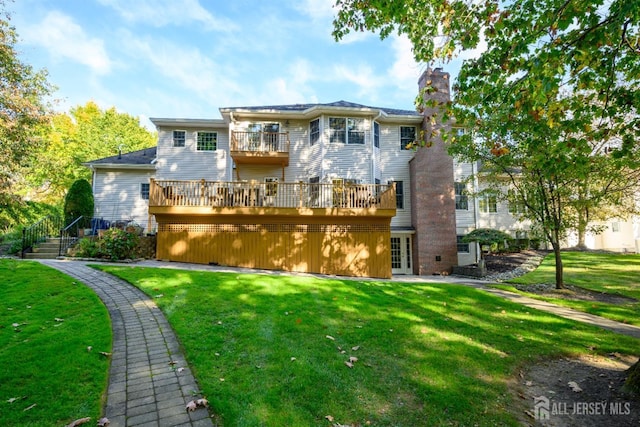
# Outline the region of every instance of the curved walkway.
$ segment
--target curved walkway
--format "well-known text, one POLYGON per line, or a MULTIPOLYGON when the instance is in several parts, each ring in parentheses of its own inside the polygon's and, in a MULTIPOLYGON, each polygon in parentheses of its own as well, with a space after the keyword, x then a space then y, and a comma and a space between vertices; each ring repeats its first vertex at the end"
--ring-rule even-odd
POLYGON ((165 427, 172 426, 213 427, 207 409, 198 409, 192 412, 186 412, 186 403, 198 397, 199 389, 191 372, 188 368, 176 337, 166 319, 150 298, 133 286, 115 277, 91 268, 82 261, 38 260, 43 264, 56 269, 82 282, 94 290, 107 307, 112 322, 113 342, 105 416, 110 420, 110 427, 136 426, 141 427, 165 427))
MULTIPOLYGON (((39 260, 44 264, 56 269, 84 283, 95 291, 105 304, 110 314, 113 331, 113 348, 105 415, 110 421, 110 427, 136 426, 141 427, 191 426, 196 427, 213 427, 207 410, 199 409, 194 412, 185 412, 186 403, 196 398, 199 389, 193 376, 187 366, 176 337, 164 316, 149 297, 130 284, 106 273, 90 268, 82 261, 50 260, 39 260)), ((640 339, 640 327, 617 322, 506 291, 488 287, 488 282, 453 276, 399 276, 390 280, 400 282, 441 282, 475 287, 520 304, 640 339)), ((211 271, 257 272, 247 269, 152 261, 143 261, 135 265, 148 267, 211 271)), ((269 274, 286 275, 295 273, 264 271, 269 274)), ((359 278, 355 280, 379 280, 359 278)))

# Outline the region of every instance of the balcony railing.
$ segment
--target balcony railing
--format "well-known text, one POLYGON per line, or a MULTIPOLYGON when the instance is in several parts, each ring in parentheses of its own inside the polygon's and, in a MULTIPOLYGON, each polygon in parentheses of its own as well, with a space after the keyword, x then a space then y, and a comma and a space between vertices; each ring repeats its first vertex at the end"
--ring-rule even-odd
POLYGON ((303 182, 295 183, 228 182, 210 181, 160 181, 152 180, 150 187, 149 207, 156 207, 242 207, 307 208, 334 208, 357 209, 373 208, 382 209, 395 209, 397 204, 394 185, 337 183, 333 184, 307 183, 303 182))
POLYGON ((289 153, 289 146, 290 144, 288 132, 259 132, 237 131, 233 131, 231 137, 231 152, 241 152, 264 153, 289 153))

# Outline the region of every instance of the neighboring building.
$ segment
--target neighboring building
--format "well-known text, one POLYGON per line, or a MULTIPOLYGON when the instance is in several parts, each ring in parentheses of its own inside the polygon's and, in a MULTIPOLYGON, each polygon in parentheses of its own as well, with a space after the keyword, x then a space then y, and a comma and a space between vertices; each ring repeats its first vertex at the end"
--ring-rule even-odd
MULTIPOLYGON (((354 276, 389 277, 393 274, 431 275, 450 271, 453 266, 471 264, 479 260, 476 248, 459 240, 473 229, 484 227, 501 229, 516 238, 528 238, 529 223, 515 221, 518 206, 508 206, 494 198, 470 197, 482 184, 466 179, 475 174, 475 165, 455 162, 447 153, 445 144, 431 132, 431 118, 438 111, 428 107, 422 112, 372 107, 342 101, 330 103, 221 108, 221 119, 151 119, 158 131, 157 147, 89 162, 87 166, 92 169, 96 216, 109 220, 135 221, 157 235, 157 258, 165 260, 354 276), (408 146, 423 135, 429 146, 415 150, 408 146)), ((419 86, 432 85, 436 90, 429 95, 439 102, 449 102, 449 75, 440 69, 428 70, 420 77, 419 86)))

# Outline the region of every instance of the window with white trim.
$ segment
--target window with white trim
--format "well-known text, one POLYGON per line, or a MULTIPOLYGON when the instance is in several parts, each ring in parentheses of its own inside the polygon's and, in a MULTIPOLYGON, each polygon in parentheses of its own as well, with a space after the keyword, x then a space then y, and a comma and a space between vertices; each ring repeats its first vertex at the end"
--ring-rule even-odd
POLYGON ((270 197, 276 196, 277 195, 278 185, 279 179, 276 177, 265 177, 264 181, 265 183, 265 196, 270 197))
POLYGON ((150 184, 148 183, 141 183, 140 186, 140 198, 144 200, 149 200, 150 184))
POLYGON ((458 235, 456 236, 457 240, 457 252, 460 253, 469 253, 469 243, 463 242, 464 235, 458 235))
POLYGON ((466 184, 459 182, 454 182, 455 194, 455 200, 456 210, 468 210, 468 196, 466 193, 466 184))
POLYGON ((320 119, 316 119, 309 122, 309 137, 310 145, 312 146, 319 142, 320 136, 320 119))
POLYGON ((480 196, 479 201, 479 211, 482 213, 497 213, 497 199, 496 195, 485 194, 487 195, 480 196))
POLYGON ((374 147, 380 148, 380 126, 378 122, 374 122, 374 147))
POLYGON ((391 184, 395 184, 396 196, 396 208, 399 209, 404 209, 404 198, 403 181, 389 181, 388 184, 393 185, 391 184))
POLYGON ((173 147, 185 147, 186 137, 186 131, 180 130, 174 130, 172 133, 172 139, 173 147))
POLYGON ((197 145, 196 147, 197 151, 215 151, 217 148, 217 132, 197 132, 197 145))
POLYGON ((400 126, 400 146, 401 150, 410 150, 415 143, 416 139, 416 127, 412 126, 400 126))
POLYGON ((365 120, 361 118, 343 118, 329 117, 330 142, 334 143, 353 144, 365 144, 365 120))
POLYGON ((508 195, 508 205, 509 213, 514 214, 521 214, 526 212, 526 206, 523 199, 519 198, 514 190, 509 190, 508 195))

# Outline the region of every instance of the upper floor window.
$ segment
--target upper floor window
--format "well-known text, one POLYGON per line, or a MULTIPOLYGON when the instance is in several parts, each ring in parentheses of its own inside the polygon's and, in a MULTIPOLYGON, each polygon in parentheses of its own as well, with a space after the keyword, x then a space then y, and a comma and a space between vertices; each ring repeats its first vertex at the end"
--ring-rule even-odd
POLYGON ((186 132, 184 131, 178 130, 174 130, 172 135, 173 147, 185 147, 186 137, 186 132))
POLYGON ((270 197, 275 196, 277 195, 278 185, 279 179, 276 177, 267 177, 264 179, 265 185, 265 196, 270 197))
POLYGON ((526 206, 523 200, 518 197, 515 191, 509 189, 508 199, 509 203, 508 207, 509 213, 514 214, 521 214, 526 212, 526 206))
POLYGON ((497 213, 497 197, 494 195, 484 195, 479 198, 479 209, 481 213, 497 213))
POLYGON ((217 149, 217 132, 197 132, 197 151, 213 151, 217 149))
POLYGON ((140 186, 140 198, 144 200, 149 200, 150 184, 148 183, 141 183, 140 186))
POLYGON ((375 122, 374 123, 374 146, 378 148, 380 147, 380 127, 379 123, 375 122))
POLYGON ((395 184, 396 196, 396 208, 399 209, 404 209, 404 198, 403 181, 389 181, 389 184, 395 184))
POLYGON ((412 126, 400 126, 400 146, 401 150, 406 150, 411 149, 414 144, 416 140, 416 127, 412 126))
POLYGON ((310 145, 312 146, 316 144, 319 140, 320 138, 320 119, 317 119, 310 121, 309 126, 310 127, 309 132, 309 137, 310 145))
POLYGON ((329 117, 330 138, 330 142, 353 144, 364 144, 365 140, 365 128, 364 130, 365 123, 364 119, 358 118, 335 118, 329 117))
POLYGON ((466 186, 464 183, 456 182, 454 183, 455 189, 455 204, 457 210, 468 210, 468 196, 466 193, 466 186))

